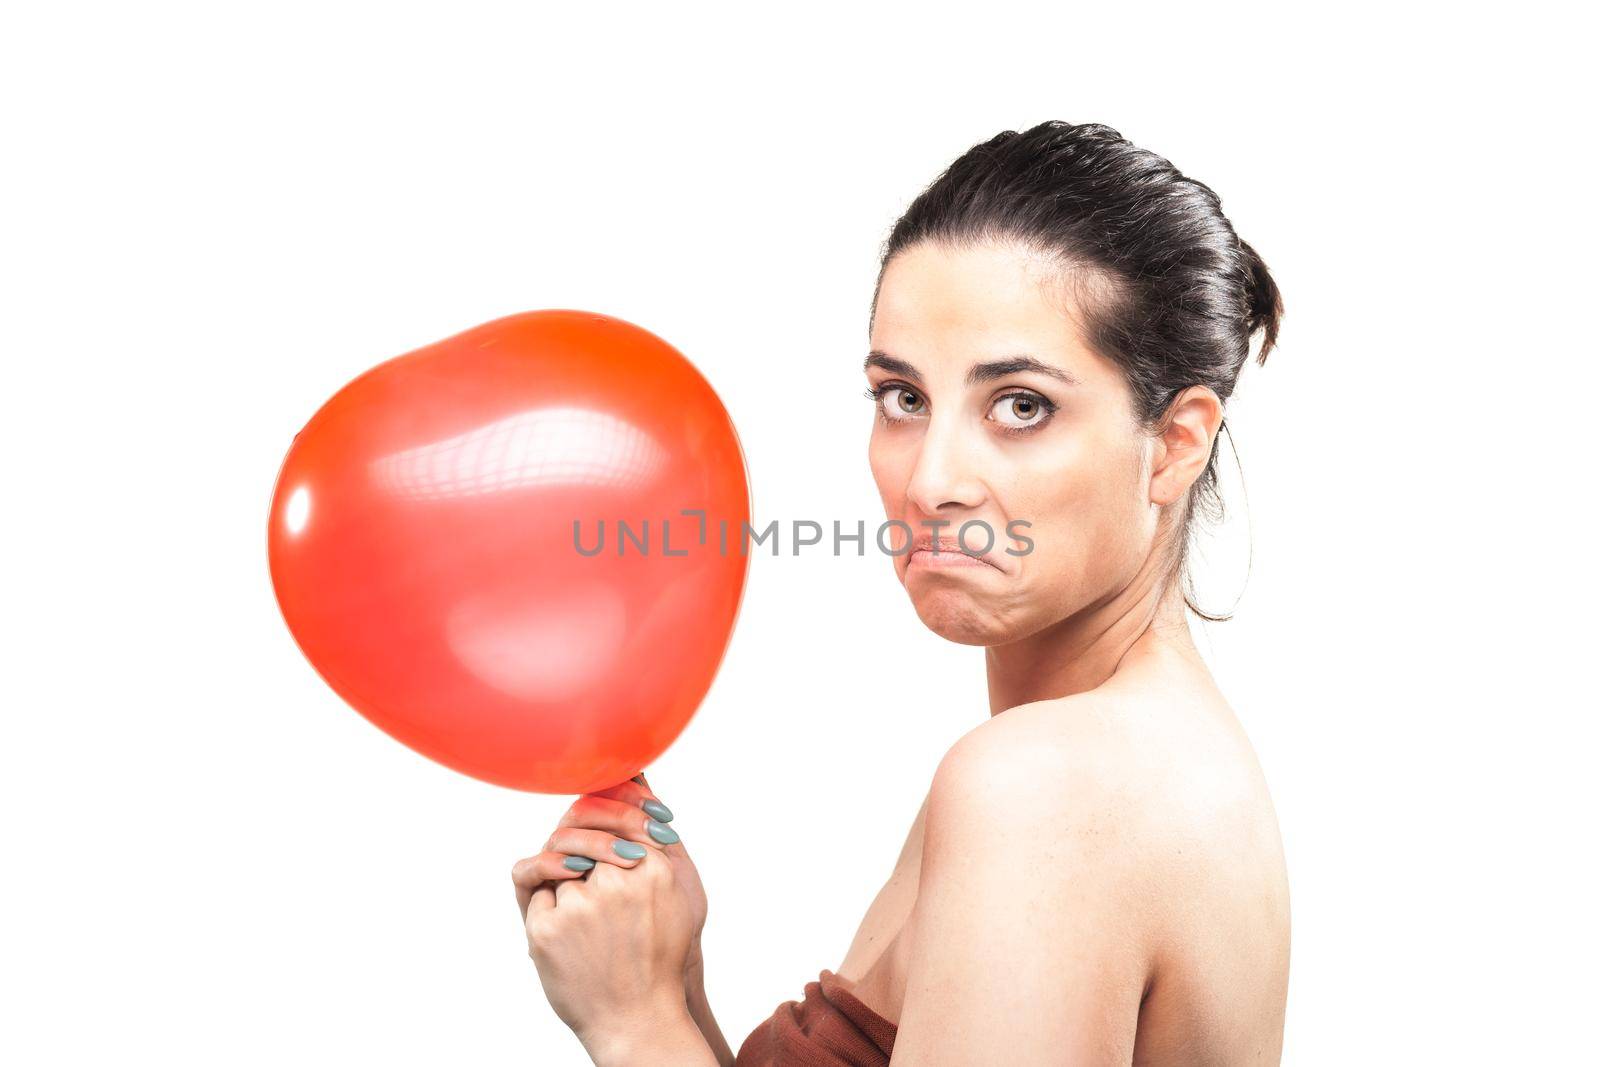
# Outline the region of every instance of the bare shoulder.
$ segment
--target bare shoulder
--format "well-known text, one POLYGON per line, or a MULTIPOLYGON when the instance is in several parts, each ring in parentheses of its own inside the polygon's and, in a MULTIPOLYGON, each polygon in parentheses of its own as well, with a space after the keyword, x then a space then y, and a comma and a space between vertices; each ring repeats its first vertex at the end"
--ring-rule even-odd
POLYGON ((968 821, 988 822, 983 831, 1012 837, 1041 834, 1067 838, 1074 845, 1075 877, 1107 876, 1154 907, 1170 896, 1212 888, 1226 870, 1229 882, 1242 875, 1272 883, 1274 893, 1286 893, 1276 818, 1259 763, 1231 711, 1219 698, 1202 692, 1189 695, 1156 688, 1120 687, 1017 706, 994 716, 959 739, 940 762, 930 794, 928 835, 946 832, 968 821), (1004 814, 1008 830, 997 829, 992 822, 1004 814))
POLYGON ((1064 890, 1057 899, 1098 897, 1104 906, 1119 909, 1148 899, 1140 883, 1154 880, 1161 873, 1151 865, 1154 835, 1163 831, 1158 804, 1152 801, 1149 779, 1137 773, 1135 762, 1142 758, 1110 703, 1086 695, 1008 709, 966 733, 948 750, 935 771, 926 806, 925 848, 935 856, 981 848, 990 856, 1027 857, 1018 874, 1045 889, 1064 890))
POLYGON ((1034 817, 1051 820, 1073 811, 1082 812, 1123 804, 1132 799, 1118 785, 1126 779, 1119 771, 1125 755, 1121 738, 1127 731, 1114 721, 1116 710, 1109 701, 1084 695, 1019 706, 994 716, 966 733, 948 750, 935 772, 928 805, 949 816, 953 792, 981 802, 977 810, 1002 801, 1014 805, 1022 802, 1034 817))
POLYGON ((948 750, 935 772, 925 808, 924 840, 915 899, 904 929, 904 996, 895 1053, 911 1062, 984 1062, 1003 1041, 1010 1056, 1024 1062, 1130 1060, 1143 992, 1148 986, 1157 947, 1148 918, 1137 823, 1119 811, 1122 801, 1100 763, 1033 723, 1003 721, 1008 712, 969 732, 948 750))
POLYGON ((1017 706, 994 716, 961 738, 945 758, 956 766, 992 766, 991 774, 1004 775, 1008 769, 1035 771, 1034 788, 1066 790, 1075 802, 1117 807, 1127 815, 1152 817, 1164 826, 1180 826, 1192 821, 1208 825, 1228 809, 1251 809, 1269 801, 1264 777, 1251 745, 1227 704, 1214 692, 1184 690, 1177 686, 1125 685, 1017 706))
POLYGON ((1007 709, 960 737, 940 762, 927 800, 923 867, 907 953, 909 973, 904 1021, 923 1043, 956 1039, 931 990, 960 988, 975 1018, 1002 1018, 1023 987, 1026 1003, 1058 1006, 1045 1036, 1049 1047, 1115 1047, 1119 1062, 1252 1062, 1281 1044, 1288 971, 1289 931, 1287 880, 1275 815, 1259 765, 1231 710, 1204 684, 1186 688, 1164 679, 1150 686, 1125 685, 1007 709), (1010 964, 991 984, 978 960, 998 956, 1010 964))
POLYGON ((948 751, 936 771, 930 801, 937 807, 941 795, 956 791, 980 790, 1024 805, 1040 818, 1077 820, 1114 813, 1136 818, 1161 802, 1159 782, 1148 772, 1169 761, 1164 753, 1174 749, 1165 738, 1152 745, 1152 735, 1160 732, 1149 720, 1148 711, 1124 695, 1096 691, 1014 707, 992 717, 962 736, 948 751))

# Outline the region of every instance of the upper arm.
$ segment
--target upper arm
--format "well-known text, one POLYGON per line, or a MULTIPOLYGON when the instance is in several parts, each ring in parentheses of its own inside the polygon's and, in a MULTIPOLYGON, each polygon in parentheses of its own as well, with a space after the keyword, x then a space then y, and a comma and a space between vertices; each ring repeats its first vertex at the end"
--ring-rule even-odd
POLYGON ((897 1063, 936 1065, 993 1062, 1000 1054, 1011 1065, 1130 1062, 1149 958, 1140 919, 1142 855, 1148 850, 1126 792, 1095 754, 1053 742, 1018 719, 1016 724, 987 723, 957 743, 940 764, 929 796, 918 895, 907 924, 907 981, 892 1059, 897 1063))

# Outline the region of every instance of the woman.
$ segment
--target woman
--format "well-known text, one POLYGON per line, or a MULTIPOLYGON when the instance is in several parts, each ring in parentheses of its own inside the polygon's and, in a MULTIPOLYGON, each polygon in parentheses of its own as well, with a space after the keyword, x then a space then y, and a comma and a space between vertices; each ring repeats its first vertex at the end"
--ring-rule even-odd
POLYGON ((762 1064, 1256 1064, 1280 1060, 1289 955, 1288 889, 1276 819, 1253 750, 1188 635, 1185 561, 1193 517, 1216 504, 1216 447, 1227 401, 1258 331, 1262 361, 1275 342, 1282 300, 1261 258, 1235 234, 1212 191, 1104 126, 1048 122, 975 145, 918 197, 890 233, 872 306, 866 373, 876 413, 869 460, 888 515, 915 536, 893 563, 924 624, 954 642, 985 646, 990 715, 944 755, 890 878, 870 907, 844 960, 751 1032, 735 1058, 705 1003, 699 940, 707 905, 694 866, 644 777, 577 799, 540 854, 513 868, 530 949, 550 1001, 599 1064, 762 1064))

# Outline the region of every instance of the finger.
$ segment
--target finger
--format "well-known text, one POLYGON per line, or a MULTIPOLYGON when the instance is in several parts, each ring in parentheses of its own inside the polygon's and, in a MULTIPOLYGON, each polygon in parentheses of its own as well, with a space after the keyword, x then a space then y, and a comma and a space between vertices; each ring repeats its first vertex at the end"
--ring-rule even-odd
POLYGON ((512 879, 516 888, 519 910, 525 913, 529 904, 531 896, 541 883, 548 881, 552 882, 582 877, 583 871, 578 871, 562 866, 565 856, 552 852, 542 852, 536 855, 518 860, 512 868, 512 879))
POLYGON ((574 827, 560 828, 552 834, 547 850, 551 852, 584 857, 594 860, 597 864, 604 863, 625 868, 634 866, 646 856, 651 846, 658 849, 663 846, 650 839, 648 832, 643 828, 642 816, 637 826, 624 834, 614 834, 608 831, 574 827))
POLYGON ((582 875, 584 871, 564 866, 563 861, 567 858, 564 854, 547 850, 517 861, 512 870, 513 882, 531 892, 542 882, 564 880, 582 875))
POLYGON ((664 824, 673 821, 674 813, 653 792, 630 780, 629 781, 599 792, 583 794, 578 799, 612 800, 643 811, 649 816, 664 824))
POLYGON ((602 789, 590 791, 581 795, 609 798, 636 805, 642 800, 652 797, 653 793, 648 786, 635 779, 630 779, 602 789))
POLYGON ((541 883, 530 878, 526 880, 521 874, 521 869, 528 860, 520 860, 513 866, 512 878, 517 901, 518 910, 525 918, 532 897, 535 891, 541 883))
MULTIPOLYGON (((602 796, 620 800, 629 803, 637 804, 646 799, 660 800, 642 772, 632 778, 604 789, 592 791, 584 795, 602 796)), ((670 817, 661 821, 670 821, 670 817)))
MULTIPOLYGON (((665 825, 672 813, 652 800, 643 802, 647 807, 593 794, 586 794, 577 798, 559 820, 557 830, 567 827, 603 830, 625 838, 647 844, 663 845, 670 842, 675 835, 665 825), (650 833, 650 820, 656 821, 655 836, 650 833)), ((547 842, 546 848, 558 847, 547 842)))
POLYGON ((523 916, 523 926, 529 942, 530 955, 537 959, 535 951, 536 940, 544 937, 546 924, 550 922, 557 902, 555 888, 547 882, 534 890, 530 896, 530 902, 523 916))
POLYGON ((551 888, 556 907, 569 902, 575 894, 581 894, 586 880, 581 878, 576 880, 557 882, 551 888))
POLYGON ((529 908, 530 913, 535 915, 556 908, 556 896, 555 887, 548 884, 543 884, 533 892, 529 908))

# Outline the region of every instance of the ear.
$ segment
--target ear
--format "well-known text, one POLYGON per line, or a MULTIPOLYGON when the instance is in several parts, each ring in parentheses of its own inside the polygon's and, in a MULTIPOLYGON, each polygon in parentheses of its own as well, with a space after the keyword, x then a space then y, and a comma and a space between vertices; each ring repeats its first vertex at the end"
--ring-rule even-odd
POLYGON ((1209 461, 1223 417, 1222 403, 1215 393, 1207 386, 1192 386, 1179 393, 1169 407, 1158 434, 1149 491, 1151 503, 1164 506, 1179 500, 1200 477, 1209 461))

